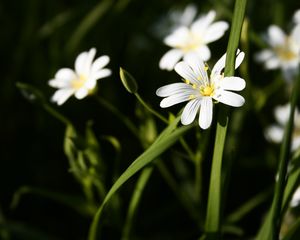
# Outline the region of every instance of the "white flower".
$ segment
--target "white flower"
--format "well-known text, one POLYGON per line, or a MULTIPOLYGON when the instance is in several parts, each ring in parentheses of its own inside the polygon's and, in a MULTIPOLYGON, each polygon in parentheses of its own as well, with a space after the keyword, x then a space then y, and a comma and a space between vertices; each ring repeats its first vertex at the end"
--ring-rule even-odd
POLYGON ((173 8, 168 11, 168 13, 163 15, 153 26, 152 30, 155 35, 160 38, 164 38, 165 36, 169 34, 177 28, 181 26, 190 26, 191 24, 194 20, 197 14, 197 8, 194 4, 190 3, 183 9, 173 8))
POLYGON ((292 197, 292 199, 290 203, 291 208, 292 207, 296 207, 299 206, 300 202, 300 187, 298 187, 294 193, 292 197))
POLYGON ((294 13, 293 20, 295 24, 300 24, 300 9, 299 9, 294 13))
MULTIPOLYGON (((286 105, 276 107, 274 112, 275 118, 278 123, 279 124, 274 124, 267 128, 265 132, 265 135, 266 139, 275 143, 281 143, 283 139, 285 125, 287 124, 289 118, 290 110, 290 104, 286 104, 286 105)), ((293 151, 300 147, 300 114, 297 108, 295 109, 294 120, 294 132, 293 130, 291 149, 293 151)))
MULTIPOLYGON (((225 64, 226 54, 223 55, 214 66, 209 78, 207 72, 208 68, 197 54, 193 53, 184 56, 184 61, 177 63, 174 70, 183 78, 184 83, 175 83, 164 86, 160 88, 156 91, 156 94, 161 97, 166 97, 161 101, 160 105, 163 109, 182 102, 189 101, 186 105, 181 116, 181 121, 183 125, 192 124, 199 110, 199 124, 202 129, 206 129, 211 126, 213 111, 213 100, 235 107, 239 107, 243 105, 245 101, 243 97, 231 91, 242 91, 245 87, 245 83, 244 79, 234 76, 228 77, 224 77, 223 71, 225 64)), ((236 58, 235 67, 237 68, 243 60, 244 56, 244 52, 239 52, 236 58)))
POLYGON ((266 49, 262 51, 256 55, 256 60, 259 62, 264 62, 265 69, 275 69, 280 68, 282 71, 285 79, 289 81, 297 74, 299 64, 300 60, 300 24, 297 24, 292 30, 290 35, 286 35, 278 26, 274 25, 270 26, 267 31, 266 40, 269 45, 270 45, 271 49, 266 49))
POLYGON ((171 11, 170 14, 170 20, 173 24, 173 30, 175 27, 184 26, 189 26, 193 21, 196 16, 197 12, 197 7, 193 4, 188 4, 184 9, 183 11, 175 10, 171 11))
POLYGON ((58 89, 52 97, 52 101, 57 103, 58 105, 62 105, 70 96, 75 95, 76 99, 81 99, 85 97, 95 88, 97 80, 111 75, 111 70, 104 68, 110 60, 108 56, 102 56, 93 61, 97 50, 93 48, 89 51, 80 53, 76 59, 75 64, 75 71, 69 68, 63 68, 57 71, 54 78, 49 81, 50 86, 58 89))
POLYGON ((215 11, 211 11, 206 15, 201 17, 193 23, 192 22, 191 27, 183 26, 178 28, 171 34, 164 39, 165 44, 173 48, 166 53, 160 60, 159 65, 161 69, 172 70, 177 62, 185 55, 193 52, 198 53, 201 58, 205 61, 209 60, 211 55, 209 48, 208 49, 207 44, 217 40, 222 37, 229 26, 225 21, 220 21, 213 23, 216 13, 215 11))

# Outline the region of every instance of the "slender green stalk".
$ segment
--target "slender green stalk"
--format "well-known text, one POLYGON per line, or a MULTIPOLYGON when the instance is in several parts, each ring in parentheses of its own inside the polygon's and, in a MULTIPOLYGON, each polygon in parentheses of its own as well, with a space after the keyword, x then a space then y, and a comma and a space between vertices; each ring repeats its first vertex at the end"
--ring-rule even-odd
POLYGON ((128 117, 123 114, 113 105, 108 101, 96 95, 94 95, 96 99, 99 104, 107 109, 114 114, 117 118, 123 122, 126 127, 133 133, 131 134, 135 135, 138 139, 139 137, 138 129, 136 127, 128 117))
POLYGON ((272 239, 279 239, 279 233, 281 221, 281 211, 283 199, 284 191, 286 183, 286 178, 287 170, 290 154, 291 138, 293 130, 294 122, 294 115, 297 102, 299 96, 300 82, 300 74, 296 80, 293 90, 291 98, 291 106, 289 118, 288 122, 286 126, 282 145, 281 146, 279 162, 278 171, 278 180, 275 186, 275 192, 272 205, 273 206, 272 217, 272 232, 273 236, 272 239))
MULTIPOLYGON (((212 164, 208 200, 207 213, 205 227, 206 234, 207 239, 221 239, 220 234, 221 212, 222 207, 221 204, 222 200, 221 199, 222 194, 221 183, 222 156, 225 143, 227 129, 229 118, 229 114, 227 108, 221 108, 219 112, 218 117, 214 150, 212 164)), ((227 53, 225 71, 225 76, 232 76, 234 73, 235 57, 238 46, 245 12, 246 6, 246 0, 236 0, 235 5, 233 17, 231 30, 227 49, 227 53)))
MULTIPOLYGON (((140 103, 151 113, 155 116, 162 121, 167 124, 169 123, 169 121, 155 110, 148 104, 146 103, 138 93, 135 93, 135 95, 140 103)), ((193 160, 195 159, 194 153, 193 152, 186 142, 183 138, 180 138, 180 142, 182 146, 187 153, 189 157, 193 160)))
POLYGON ((149 166, 143 170, 138 180, 132 196, 130 202, 126 218, 122 236, 121 240, 131 240, 130 235, 132 226, 136 212, 136 210, 139 204, 142 194, 147 183, 153 171, 153 166, 149 166))
POLYGON ((140 103, 151 113, 161 120, 167 124, 170 122, 164 117, 156 111, 145 102, 138 93, 135 93, 135 95, 140 103))

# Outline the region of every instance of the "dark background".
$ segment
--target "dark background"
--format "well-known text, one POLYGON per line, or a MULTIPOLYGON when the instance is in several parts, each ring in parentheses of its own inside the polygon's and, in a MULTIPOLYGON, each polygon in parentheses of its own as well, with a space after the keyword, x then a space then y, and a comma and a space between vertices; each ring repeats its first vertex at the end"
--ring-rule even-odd
MULTIPOLYGON (((28 83, 40 89, 49 100, 54 91, 47 83, 61 67, 73 67, 76 56, 81 52, 96 46, 98 56, 106 54, 112 59, 108 66, 113 70, 113 75, 98 82, 98 95, 110 101, 133 120, 138 121, 135 113, 136 99, 126 92, 118 76, 119 66, 123 67, 133 74, 137 80, 140 94, 159 111, 159 100, 154 91, 161 86, 179 79, 175 73, 163 71, 158 68, 158 63, 161 57, 168 49, 162 42, 161 33, 155 32, 157 22, 162 21, 172 7, 183 8, 190 1, 156 0, 151 1, 133 0, 125 0, 114 1, 108 11, 87 30, 78 43, 74 45, 74 34, 82 22, 95 8, 100 1, 77 1, 55 0, 47 1, 31 0, 13 1, 3 0, 0 4, 1 53, 0 104, 1 108, 0 121, 1 160, 0 173, 0 197, 1 223, 4 218, 12 233, 11 239, 58 239, 85 239, 91 219, 82 217, 71 209, 48 199, 31 194, 25 195, 15 210, 10 208, 12 197, 17 189, 25 185, 65 193, 80 194, 80 188, 68 170, 69 166, 63 150, 64 125, 43 110, 40 106, 30 103, 16 87, 16 82, 28 83)), ((239 145, 235 147, 235 164, 232 172, 227 203, 228 207, 224 212, 229 212, 251 196, 270 187, 272 182, 276 163, 273 157, 266 160, 266 156, 278 154, 277 148, 264 140, 263 129, 272 119, 272 106, 286 100, 277 90, 258 115, 250 108, 241 135, 243 139, 239 145)), ((137 239, 197 239, 197 230, 157 172, 155 171, 142 201, 136 227, 137 239)), ((98 137, 102 135, 114 135, 123 146, 121 170, 123 171, 142 151, 142 147, 123 125, 91 97, 79 101, 72 97, 61 107, 53 106, 71 119, 79 130, 83 130, 88 119, 94 121, 93 129, 98 137)), ((284 5, 277 1, 249 1, 247 15, 250 20, 250 29, 260 35, 272 21, 282 26, 287 26, 295 9, 300 6, 294 1, 284 1, 284 5)), ((200 13, 204 13, 211 9, 215 9, 223 19, 229 22, 234 1, 221 1, 211 0, 194 2, 198 7, 200 13)), ((265 88, 278 72, 266 72, 250 58, 250 67, 249 78, 256 89, 265 88)), ((269 207, 267 203, 258 208, 239 224, 245 229, 245 236, 253 236, 259 227, 263 211, 269 207)), ((212 62, 222 55, 226 48, 229 30, 222 39, 210 45, 214 57, 212 62)), ((130 195, 135 178, 121 190, 125 200, 123 216, 126 212, 126 203, 130 195)), ((204 183, 208 184, 210 158, 204 162, 204 183)), ((118 230, 107 228, 108 239, 119 239, 118 230)), ((250 55, 259 50, 259 46, 250 40, 250 55)), ((106 163, 110 169, 109 157, 111 153, 108 146, 106 163)), ((166 115, 167 111, 161 109, 161 113, 166 115)), ((162 124, 158 123, 158 128, 162 129, 162 124)), ((174 113, 174 109, 168 109, 174 113)))

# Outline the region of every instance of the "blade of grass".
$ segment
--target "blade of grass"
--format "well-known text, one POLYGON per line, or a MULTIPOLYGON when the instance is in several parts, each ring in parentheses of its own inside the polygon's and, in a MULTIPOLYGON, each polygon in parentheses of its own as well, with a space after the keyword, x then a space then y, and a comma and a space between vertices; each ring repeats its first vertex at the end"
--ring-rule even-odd
POLYGON ((153 166, 149 166, 143 170, 138 180, 133 194, 131 198, 130 203, 128 210, 122 235, 122 240, 129 240, 131 239, 130 234, 131 234, 131 230, 135 215, 136 215, 137 209, 145 187, 153 171, 153 166))
POLYGON ((113 0, 103 0, 99 2, 97 6, 92 9, 86 16, 79 25, 75 32, 74 32, 70 38, 69 44, 68 44, 67 48, 67 52, 70 53, 75 49, 83 38, 87 33, 104 15, 108 11, 115 1, 113 0))
MULTIPOLYGON (((221 221, 220 219, 222 206, 221 205, 221 180, 222 158, 226 135, 229 117, 228 108, 221 108, 218 117, 214 151, 213 156, 211 174, 210 180, 208 201, 206 221, 205 226, 205 230, 207 239, 220 239, 220 225, 221 221)), ((225 70, 225 76, 232 76, 234 72, 235 59, 241 33, 242 27, 246 6, 246 0, 236 0, 235 3, 234 11, 227 52, 225 70)))
POLYGON ((291 106, 289 118, 288 122, 286 126, 283 140, 280 151, 278 171, 278 180, 275 186, 275 191, 271 209, 272 229, 269 233, 266 239, 279 239, 279 233, 281 221, 282 215, 281 217, 281 213, 284 191, 286 184, 286 177, 289 159, 290 157, 290 152, 291 140, 294 124, 294 115, 299 94, 300 84, 300 74, 297 78, 293 88, 291 99, 291 106))
POLYGON ((176 117, 178 118, 172 122, 162 133, 155 142, 142 154, 133 162, 119 178, 114 184, 109 191, 101 205, 98 209, 91 224, 88 237, 89 240, 96 240, 99 222, 103 209, 107 203, 116 191, 129 179, 136 173, 152 161, 170 147, 177 141, 180 136, 184 134, 184 133, 193 126, 187 126, 181 127, 175 130, 166 136, 166 132, 170 132, 172 130, 176 128, 176 126, 180 119, 180 117, 176 117), (162 135, 164 137, 159 137, 162 135))

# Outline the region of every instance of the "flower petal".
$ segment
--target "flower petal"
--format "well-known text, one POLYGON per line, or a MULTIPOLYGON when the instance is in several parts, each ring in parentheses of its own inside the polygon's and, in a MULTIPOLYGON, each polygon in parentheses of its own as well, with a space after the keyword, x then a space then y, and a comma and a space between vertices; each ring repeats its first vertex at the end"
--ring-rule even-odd
MULTIPOLYGON (((300 45, 300 23, 294 27, 291 34, 292 39, 299 45, 300 45)), ((299 52, 298 53, 299 55, 299 52)))
POLYGON ((196 49, 196 52, 203 61, 208 61, 210 59, 211 55, 210 49, 207 47, 209 46, 203 45, 201 46, 200 47, 196 49))
POLYGON ((89 75, 91 71, 92 63, 96 53, 96 49, 95 48, 91 48, 90 51, 89 51, 84 63, 84 66, 82 74, 84 74, 88 76, 89 75))
POLYGON ((75 97, 78 99, 82 99, 88 95, 88 89, 84 88, 80 88, 79 90, 75 92, 75 97))
POLYGON ((209 97, 204 97, 201 102, 201 104, 199 116, 199 125, 202 129, 206 129, 210 127, 212 120, 213 110, 213 106, 212 99, 209 97))
POLYGON ((273 57, 274 56, 274 52, 268 49, 264 50, 260 51, 262 52, 256 53, 254 57, 257 62, 264 62, 273 57))
POLYGON ((173 49, 164 54, 159 63, 159 67, 162 69, 169 70, 169 71, 173 70, 175 65, 180 59, 183 55, 183 54, 182 50, 178 49, 173 49))
POLYGON ((224 90, 218 90, 213 97, 214 99, 227 105, 235 107, 239 107, 243 105, 245 103, 245 99, 240 95, 233 92, 228 91, 224 90))
POLYGON ((108 56, 104 55, 96 59, 92 65, 92 67, 91 72, 95 72, 100 70, 109 63, 110 59, 108 56))
POLYGON ((300 9, 298 9, 294 14, 293 19, 294 23, 299 24, 300 22, 300 9))
POLYGON ((288 121, 290 113, 290 109, 291 107, 289 103, 288 104, 277 106, 274 110, 274 115, 276 120, 281 126, 285 126, 288 121))
POLYGON ((239 77, 226 77, 221 80, 220 79, 219 85, 222 89, 227 90, 240 91, 244 89, 246 85, 246 84, 245 80, 239 77))
POLYGON ((195 99, 191 101, 190 101, 185 107, 181 116, 181 123, 184 125, 188 125, 193 122, 195 118, 199 108, 201 104, 201 100, 199 99, 195 99))
POLYGON ((190 94, 185 92, 183 93, 181 93, 175 94, 163 99, 160 103, 160 107, 165 108, 169 107, 182 102, 187 101, 189 100, 190 96, 190 94))
POLYGON ((280 60, 275 56, 267 60, 266 61, 264 65, 265 69, 275 69, 279 67, 280 65, 280 60))
POLYGON ((285 41, 286 37, 285 33, 279 27, 275 25, 271 25, 268 29, 268 40, 269 44, 273 47, 275 47, 279 45, 283 45, 285 41))
POLYGON ((184 61, 188 63, 188 64, 192 69, 196 75, 199 80, 199 81, 203 81, 206 83, 208 83, 209 82, 207 74, 207 70, 206 72, 205 67, 203 60, 195 53, 189 53, 184 56, 184 61))
POLYGON ((218 21, 209 26, 206 31, 203 39, 205 43, 209 43, 215 41, 219 39, 224 35, 225 31, 229 28, 229 24, 226 22, 222 21, 218 21))
MULTIPOLYGON (((226 57, 226 52, 217 62, 214 66, 211 73, 211 76, 218 74, 219 76, 225 67, 226 57)), ((238 48, 237 51, 235 63, 235 69, 239 67, 243 60, 245 55, 244 52, 240 51, 238 48)))
POLYGON ((56 88, 68 88, 70 85, 70 81, 67 81, 63 79, 51 79, 51 81, 50 79, 48 83, 49 85, 50 86, 56 88))
POLYGON ((292 139, 291 150, 293 151, 297 150, 300 146, 300 137, 295 137, 292 139))
POLYGON ((202 35, 203 33, 207 28, 213 21, 216 15, 216 12, 212 10, 213 11, 209 11, 206 15, 203 15, 191 25, 191 31, 194 33, 202 35))
POLYGON ((174 68, 177 73, 186 80, 188 80, 192 83, 195 84, 199 84, 199 82, 196 75, 188 64, 188 63, 183 61, 178 63, 177 63, 174 68))
POLYGON ((268 141, 271 141, 275 143, 280 143, 282 141, 284 133, 284 129, 283 128, 278 126, 279 125, 271 125, 271 126, 267 128, 265 132, 265 136, 268 141))
POLYGON ((182 27, 177 28, 173 33, 169 35, 164 39, 164 43, 169 46, 175 48, 176 48, 185 44, 185 43, 188 39, 190 37, 190 33, 188 28, 184 26, 180 26, 182 27))
POLYGON ((156 95, 160 97, 166 97, 183 92, 190 92, 191 95, 194 91, 195 93, 195 89, 192 88, 192 86, 184 83, 174 83, 172 84, 171 84, 161 87, 156 91, 156 95))
POLYGON ((62 105, 70 96, 74 94, 74 90, 72 89, 67 88, 65 89, 60 89, 55 92, 51 99, 51 101, 55 102, 59 105, 62 105))
POLYGON ((75 64, 75 70, 77 74, 79 74, 83 72, 84 66, 85 61, 88 55, 88 52, 86 51, 81 53, 80 53, 76 59, 75 64))
POLYGON ((75 70, 78 75, 84 75, 88 76, 90 73, 92 65, 92 63, 96 53, 96 49, 94 48, 93 48, 88 51, 90 52, 84 52, 79 55, 76 59, 75 64, 75 70))
POLYGON ((59 70, 58 70, 56 74, 55 75, 55 79, 60 80, 71 82, 69 81, 76 79, 77 77, 75 73, 72 69, 67 68, 63 68, 59 70))
POLYGON ((179 19, 180 26, 181 25, 187 26, 190 25, 197 14, 197 7, 193 4, 188 4, 185 8, 180 18, 179 19))
POLYGON ((104 69, 100 69, 102 70, 96 72, 91 75, 91 79, 92 79, 96 81, 96 80, 110 76, 112 73, 113 72, 109 69, 105 68, 104 69))

